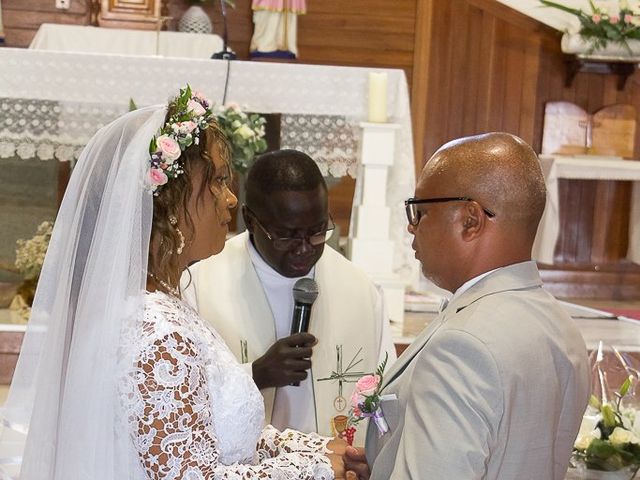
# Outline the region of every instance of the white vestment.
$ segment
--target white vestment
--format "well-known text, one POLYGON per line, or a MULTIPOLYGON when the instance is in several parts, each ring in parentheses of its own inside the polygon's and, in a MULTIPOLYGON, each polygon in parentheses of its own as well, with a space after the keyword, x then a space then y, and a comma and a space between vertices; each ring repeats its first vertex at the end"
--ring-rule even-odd
MULTIPOLYGON (((348 415, 350 397, 354 383, 362 374, 374 372, 382 358, 389 353, 389 366, 396 358, 381 295, 364 272, 329 247, 325 247, 323 254, 315 266, 315 279, 319 288, 319 295, 313 305, 309 331, 318 338, 318 343, 313 350, 309 396, 304 403, 315 417, 317 432, 328 435, 336 434, 332 427, 335 416, 348 415), (347 374, 344 381, 325 379, 341 372, 347 374), (357 363, 349 369, 350 363, 357 363)), ((191 283, 184 291, 185 299, 196 307, 203 318, 211 323, 224 339, 238 359, 242 359, 241 345, 246 342, 247 363, 262 356, 277 339, 274 315, 249 253, 249 238, 246 232, 228 241, 223 252, 191 266, 191 283)), ((276 389, 270 388, 261 391, 265 399, 266 421, 271 424, 272 417, 283 417, 273 411, 276 389)), ((183 276, 183 289, 189 281, 189 273, 183 276)), ((362 444, 361 427, 356 442, 362 444)))

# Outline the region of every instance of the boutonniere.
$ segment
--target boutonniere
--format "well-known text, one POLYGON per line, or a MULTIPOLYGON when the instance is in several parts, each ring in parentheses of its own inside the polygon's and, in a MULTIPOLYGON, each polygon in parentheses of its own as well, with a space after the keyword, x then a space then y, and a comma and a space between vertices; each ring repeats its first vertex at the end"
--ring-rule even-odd
POLYGON ((388 360, 388 353, 379 366, 374 374, 362 376, 357 382, 353 393, 351 397, 351 407, 349 413, 349 427, 354 428, 362 420, 367 418, 373 420, 378 430, 379 437, 388 432, 389 428, 383 414, 380 404, 380 400, 385 368, 388 360))

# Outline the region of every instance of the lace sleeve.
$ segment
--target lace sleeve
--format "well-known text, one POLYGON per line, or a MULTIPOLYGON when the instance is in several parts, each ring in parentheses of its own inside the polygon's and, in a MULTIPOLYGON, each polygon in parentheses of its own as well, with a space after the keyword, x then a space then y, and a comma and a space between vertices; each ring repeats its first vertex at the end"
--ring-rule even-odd
POLYGON ((306 434, 295 430, 287 429, 281 432, 269 424, 263 431, 258 444, 258 452, 265 457, 274 457, 286 453, 298 452, 328 454, 327 444, 332 439, 313 433, 306 434))
POLYGON ((284 480, 328 480, 334 477, 327 457, 316 453, 299 451, 272 456, 258 455, 260 462, 255 465, 242 464, 224 465, 218 462, 219 453, 213 420, 205 366, 195 342, 174 331, 143 348, 137 360, 136 382, 140 402, 131 424, 134 443, 148 478, 194 479, 203 480, 280 478, 284 480))

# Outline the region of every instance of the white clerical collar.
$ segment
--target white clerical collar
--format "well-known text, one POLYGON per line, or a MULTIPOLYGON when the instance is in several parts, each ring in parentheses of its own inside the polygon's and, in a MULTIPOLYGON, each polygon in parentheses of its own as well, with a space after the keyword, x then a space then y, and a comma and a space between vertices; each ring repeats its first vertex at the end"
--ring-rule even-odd
POLYGON ((264 281, 268 281, 271 283, 277 283, 283 285, 289 285, 292 287, 295 282, 301 278, 307 277, 310 278, 314 278, 315 272, 315 264, 306 275, 299 277, 295 277, 291 278, 283 276, 270 266, 261 256, 252 243, 248 234, 246 238, 248 251, 251 261, 259 276, 264 281))
POLYGON ((498 269, 494 269, 487 272, 485 272, 471 279, 466 282, 460 287, 455 291, 449 303, 456 299, 475 284, 479 282, 479 281, 498 269))

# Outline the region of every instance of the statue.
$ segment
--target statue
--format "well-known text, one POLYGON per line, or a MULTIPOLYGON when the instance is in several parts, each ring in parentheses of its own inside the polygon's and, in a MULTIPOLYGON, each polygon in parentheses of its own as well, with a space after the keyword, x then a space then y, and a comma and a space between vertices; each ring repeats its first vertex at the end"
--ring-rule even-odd
POLYGON ((297 16, 306 13, 306 0, 252 0, 254 31, 250 47, 250 53, 253 58, 267 57, 274 58, 290 58, 295 59, 297 55, 296 39, 297 35, 297 16))

